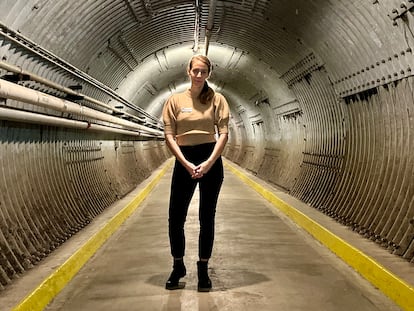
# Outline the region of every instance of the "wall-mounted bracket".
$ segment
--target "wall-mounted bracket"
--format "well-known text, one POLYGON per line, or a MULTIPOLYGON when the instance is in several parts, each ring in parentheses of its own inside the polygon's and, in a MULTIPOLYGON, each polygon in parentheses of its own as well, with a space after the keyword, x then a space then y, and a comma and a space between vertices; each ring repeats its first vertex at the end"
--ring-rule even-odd
POLYGON ((408 0, 408 2, 402 2, 398 8, 394 8, 390 14, 387 15, 392 19, 394 25, 397 25, 397 19, 402 17, 408 12, 412 9, 414 8, 414 0, 408 0))

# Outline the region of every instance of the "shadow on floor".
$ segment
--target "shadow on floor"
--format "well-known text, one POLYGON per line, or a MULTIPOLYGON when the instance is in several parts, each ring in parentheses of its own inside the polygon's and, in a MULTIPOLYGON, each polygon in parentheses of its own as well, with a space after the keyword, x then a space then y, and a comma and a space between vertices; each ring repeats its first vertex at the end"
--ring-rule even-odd
MULTIPOLYGON (((266 282, 272 280, 263 274, 246 270, 219 270, 212 268, 209 269, 209 274, 213 284, 212 292, 219 291, 225 291, 233 289, 240 288, 266 282)), ((197 290, 197 277, 196 273, 189 272, 181 281, 186 284, 184 290, 197 290)), ((165 283, 168 278, 169 274, 158 274, 154 275, 147 279, 146 283, 156 286, 165 287, 165 283)))

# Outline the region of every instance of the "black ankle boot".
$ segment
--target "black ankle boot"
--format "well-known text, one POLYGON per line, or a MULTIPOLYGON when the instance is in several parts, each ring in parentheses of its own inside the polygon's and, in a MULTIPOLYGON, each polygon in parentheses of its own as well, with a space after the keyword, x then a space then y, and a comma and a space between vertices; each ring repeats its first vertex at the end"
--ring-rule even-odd
POLYGON ((173 270, 169 278, 166 283, 166 289, 171 290, 180 289, 184 288, 184 284, 179 282, 179 279, 185 276, 186 274, 186 268, 184 264, 183 259, 179 259, 179 260, 174 259, 173 270))
POLYGON ((201 292, 207 292, 211 290, 212 286, 211 280, 210 279, 208 275, 208 262, 206 261, 199 261, 197 262, 198 274, 198 291, 201 292))

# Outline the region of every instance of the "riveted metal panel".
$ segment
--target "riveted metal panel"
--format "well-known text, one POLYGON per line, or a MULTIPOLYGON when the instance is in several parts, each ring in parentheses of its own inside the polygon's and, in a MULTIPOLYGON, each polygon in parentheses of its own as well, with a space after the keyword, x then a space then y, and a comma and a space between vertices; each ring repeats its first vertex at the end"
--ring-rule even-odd
POLYGON ((1 143, 0 169, 0 239, 1 246, 0 277, 0 287, 5 286, 34 265, 86 225, 106 208, 130 191, 140 182, 149 176, 150 172, 163 162, 169 155, 165 150, 165 143, 159 144, 157 142, 119 141, 118 147, 114 146, 113 141, 94 135, 89 136, 81 132, 60 130, 55 128, 38 126, 25 126, 3 121, 0 132, 1 143))

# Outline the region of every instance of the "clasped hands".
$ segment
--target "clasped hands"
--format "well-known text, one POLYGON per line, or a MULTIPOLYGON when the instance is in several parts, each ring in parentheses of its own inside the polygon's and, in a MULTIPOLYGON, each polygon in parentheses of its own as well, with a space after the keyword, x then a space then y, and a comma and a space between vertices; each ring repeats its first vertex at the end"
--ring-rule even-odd
POLYGON ((189 171, 191 175, 192 178, 195 179, 202 178, 207 172, 209 168, 208 164, 205 162, 202 163, 196 166, 194 165, 190 165, 192 166, 190 170, 189 171))
POLYGON ((191 175, 192 178, 195 179, 202 178, 204 174, 203 169, 204 168, 200 165, 199 165, 194 168, 193 169, 191 175))

